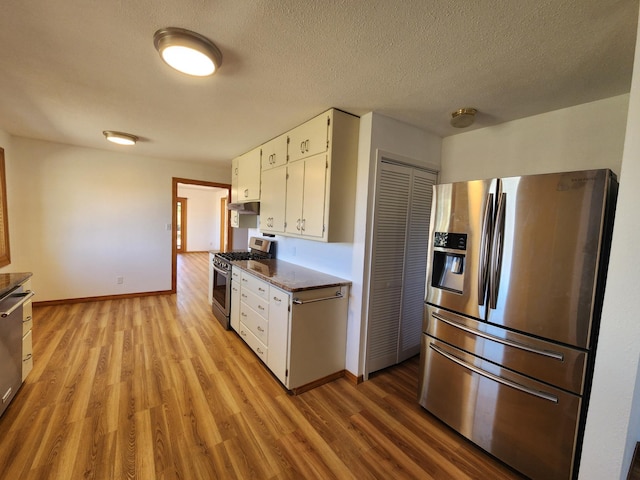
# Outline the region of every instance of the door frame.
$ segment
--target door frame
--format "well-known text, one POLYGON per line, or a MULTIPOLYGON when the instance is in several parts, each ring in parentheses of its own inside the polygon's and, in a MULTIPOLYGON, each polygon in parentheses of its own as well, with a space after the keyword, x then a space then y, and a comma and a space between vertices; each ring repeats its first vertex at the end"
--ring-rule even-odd
POLYGON ((369 330, 370 298, 371 278, 373 258, 373 240, 375 233, 374 225, 375 211, 375 205, 379 194, 378 181, 382 162, 399 165, 406 167, 419 169, 434 174, 439 178, 440 167, 430 162, 423 162, 413 158, 381 149, 376 149, 376 161, 371 165, 373 170, 370 174, 369 194, 367 201, 368 218, 365 235, 364 268, 361 305, 361 319, 360 339, 359 376, 362 371, 362 380, 369 380, 370 368, 368 360, 369 350, 368 338, 369 330))
MULTIPOLYGON (((175 206, 178 196, 178 184, 184 184, 204 186, 218 188, 227 190, 228 198, 231 198, 231 186, 230 184, 198 180, 175 177, 172 177, 172 218, 171 228, 172 232, 172 247, 171 260, 172 264, 171 281, 171 293, 177 293, 177 256, 176 233, 176 218, 177 214, 175 206)), ((233 228, 227 228, 227 245, 232 245, 233 237, 233 228)), ((227 211, 227 225, 230 225, 230 211, 227 211)))

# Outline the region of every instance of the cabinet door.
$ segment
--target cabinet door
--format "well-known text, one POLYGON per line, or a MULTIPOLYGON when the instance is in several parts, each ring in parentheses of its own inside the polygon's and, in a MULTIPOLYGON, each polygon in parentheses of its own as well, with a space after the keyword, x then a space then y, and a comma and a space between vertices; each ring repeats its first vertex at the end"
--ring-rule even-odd
POLYGON ((262 146, 262 171, 285 165, 287 162, 287 144, 288 138, 286 134, 283 134, 268 142, 262 146))
POLYGON ((231 194, 231 202, 234 203, 238 202, 238 192, 239 186, 238 182, 239 168, 239 157, 232 160, 232 180, 231 185, 232 183, 231 194))
POLYGON ((285 218, 286 192, 287 185, 286 184, 287 171, 285 166, 284 166, 263 171, 262 176, 261 199, 260 207, 261 211, 260 216, 260 231, 265 232, 280 233, 284 232, 285 218))
POLYGON ((231 286, 231 294, 230 317, 230 325, 232 329, 239 333, 240 323, 240 311, 241 293, 240 284, 237 280, 233 280, 231 286))
POLYGON ((328 146, 329 122, 330 117, 329 114, 322 114, 295 128, 289 132, 289 143, 288 148, 289 162, 298 160, 322 153, 327 151, 328 146))
POLYGON ((269 316, 268 329, 268 347, 267 366, 285 386, 287 386, 288 352, 289 326, 289 317, 290 295, 284 291, 271 285, 270 288, 269 316))
POLYGON ((239 157, 238 176, 238 202, 259 201, 260 197, 260 181, 261 165, 260 148, 256 148, 239 157))
POLYGON ((301 232, 303 236, 307 237, 322 238, 324 233, 325 204, 327 165, 327 154, 321 154, 304 161, 304 175, 301 232))
POLYGON ((304 186, 304 176, 305 166, 303 161, 287 165, 286 194, 285 217, 286 215, 285 232, 293 234, 301 234, 302 210, 304 186))

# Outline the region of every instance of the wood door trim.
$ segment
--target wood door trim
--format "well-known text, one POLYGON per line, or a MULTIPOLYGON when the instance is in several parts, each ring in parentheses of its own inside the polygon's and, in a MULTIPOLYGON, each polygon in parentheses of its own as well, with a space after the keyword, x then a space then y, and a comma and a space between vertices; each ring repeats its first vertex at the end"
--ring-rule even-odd
MULTIPOLYGON (((198 185, 226 189, 227 191, 228 198, 231 198, 231 184, 213 182, 177 177, 172 177, 172 201, 171 205, 172 215, 172 221, 171 225, 172 231, 172 256, 171 260, 172 264, 171 279, 171 293, 177 293, 177 257, 176 234, 176 209, 174 208, 178 195, 178 184, 198 185)), ((232 246, 232 228, 228 228, 228 245, 232 246)), ((230 223, 230 211, 227 214, 227 222, 230 223)))

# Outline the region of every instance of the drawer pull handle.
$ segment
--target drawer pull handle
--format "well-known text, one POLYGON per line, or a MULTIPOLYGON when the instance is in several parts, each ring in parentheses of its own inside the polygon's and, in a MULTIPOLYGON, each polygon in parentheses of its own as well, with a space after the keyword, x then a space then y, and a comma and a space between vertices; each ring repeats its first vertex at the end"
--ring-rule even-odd
POLYGON ((247 314, 245 312, 241 312, 241 316, 246 317, 247 317, 247 314))
POLYGON ((283 301, 279 298, 275 296, 273 298, 274 301, 280 302, 283 301))
POLYGON ((462 324, 454 320, 449 319, 437 313, 432 313, 432 317, 445 323, 453 327, 483 338, 500 343, 504 345, 519 349, 558 360, 563 361, 564 357, 563 353, 545 350, 542 350, 532 346, 509 340, 497 337, 493 335, 483 332, 477 330, 462 324))
POLYGON ((264 353, 259 347, 256 349, 257 351, 260 355, 264 355, 264 353))
POLYGON ((27 323, 31 321, 32 320, 32 316, 27 316, 24 320, 23 318, 23 323, 27 323))
POLYGON ((2 399, 2 403, 5 403, 11 395, 12 391, 12 388, 10 387, 3 396, 2 399))
POLYGON ((263 306, 262 305, 258 305, 258 309, 265 311, 263 310, 265 310, 263 306))
POLYGON ((264 329, 262 327, 258 326, 257 329, 259 331, 264 333, 264 329))
POLYGON ((467 363, 451 354, 447 353, 436 345, 432 343, 428 345, 434 351, 460 366, 496 382, 530 395, 549 401, 553 403, 558 403, 558 397, 549 393, 533 389, 512 381, 493 374, 475 366, 467 363))
POLYGON ((32 355, 31 353, 27 355, 26 355, 24 359, 23 358, 23 362, 26 362, 31 360, 32 359, 32 355))
POLYGON ((266 290, 260 287, 257 289, 262 292, 265 292, 266 290))

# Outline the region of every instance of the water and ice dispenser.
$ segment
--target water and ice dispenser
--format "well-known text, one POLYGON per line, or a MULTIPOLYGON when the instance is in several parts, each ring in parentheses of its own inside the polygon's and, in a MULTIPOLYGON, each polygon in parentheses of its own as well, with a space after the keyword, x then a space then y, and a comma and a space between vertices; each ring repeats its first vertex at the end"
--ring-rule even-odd
POLYGON ((464 274, 466 263, 467 234, 452 233, 446 232, 434 232, 434 244, 431 286, 459 293, 463 293, 464 281, 464 274))

